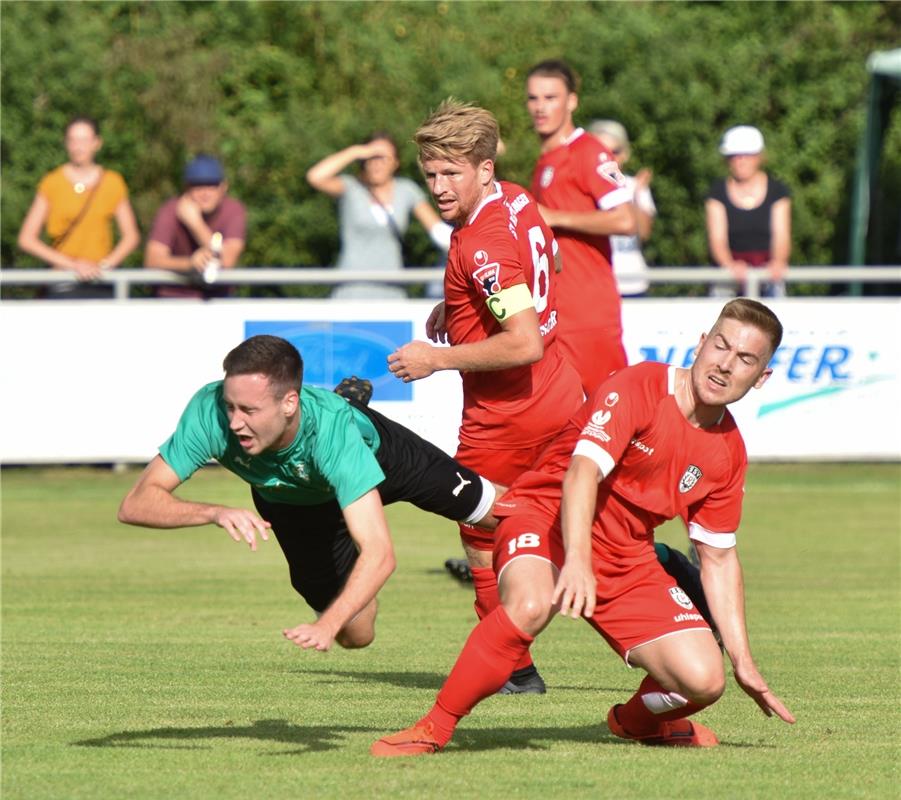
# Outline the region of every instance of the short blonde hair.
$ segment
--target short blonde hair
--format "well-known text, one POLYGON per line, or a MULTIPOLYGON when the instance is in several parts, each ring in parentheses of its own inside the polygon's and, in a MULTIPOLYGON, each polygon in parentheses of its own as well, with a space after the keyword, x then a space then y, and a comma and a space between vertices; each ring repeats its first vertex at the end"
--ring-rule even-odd
POLYGON ((774 312, 765 305, 757 301, 748 298, 740 297, 730 301, 723 307, 717 320, 717 325, 721 319, 732 319, 738 322, 752 325, 769 337, 772 347, 773 355, 781 344, 783 333, 783 326, 774 312))
POLYGON ((429 160, 468 161, 475 166, 486 160, 495 161, 497 154, 499 135, 499 126, 493 114, 481 107, 447 98, 415 132, 414 140, 419 150, 419 164, 429 160))

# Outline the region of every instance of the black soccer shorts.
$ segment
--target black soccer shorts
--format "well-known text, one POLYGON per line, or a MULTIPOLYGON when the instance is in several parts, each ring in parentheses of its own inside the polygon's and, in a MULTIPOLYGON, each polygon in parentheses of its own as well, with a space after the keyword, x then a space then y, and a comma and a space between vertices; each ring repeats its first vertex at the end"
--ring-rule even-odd
MULTIPOLYGON (((437 447, 410 430, 367 406, 347 400, 370 419, 378 432, 381 443, 375 457, 386 477, 377 487, 384 505, 404 501, 453 521, 474 521, 490 511, 494 498, 494 489, 474 471, 461 465, 437 447)), ((340 592, 357 559, 358 553, 337 501, 311 506, 269 502, 252 489, 253 500, 260 516, 269 522, 288 563, 292 586, 316 612, 323 612, 340 592)))

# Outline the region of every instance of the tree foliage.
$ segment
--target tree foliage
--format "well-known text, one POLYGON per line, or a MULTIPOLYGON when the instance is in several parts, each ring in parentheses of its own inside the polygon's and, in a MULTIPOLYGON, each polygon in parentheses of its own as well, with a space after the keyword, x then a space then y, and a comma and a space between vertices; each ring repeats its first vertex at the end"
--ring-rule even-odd
MULTIPOLYGON (((418 176, 411 136, 419 122, 448 94, 478 103, 496 112, 508 150, 498 166, 504 177, 528 184, 538 147, 523 105, 525 70, 541 58, 566 57, 583 77, 578 122, 600 116, 621 119, 634 139, 632 168, 652 167, 659 218, 646 252, 655 263, 669 265, 707 263, 702 203, 710 182, 725 169, 715 147, 724 129, 740 122, 759 126, 767 139, 770 171, 788 183, 794 193, 794 264, 843 263, 847 256, 847 218, 855 151, 863 123, 867 54, 894 46, 901 23, 898 5, 873 3, 353 2, 163 2, 3 2, 2 6, 2 263, 30 264, 14 245, 19 227, 40 176, 63 160, 62 133, 66 119, 84 112, 100 119, 105 144, 100 161, 124 174, 145 235, 158 205, 178 190, 182 166, 192 153, 212 150, 224 159, 234 194, 249 206, 249 233, 245 264, 320 265, 334 262, 338 233, 332 201, 308 188, 303 175, 319 158, 378 129, 389 129, 402 144, 402 173, 418 176)), ((896 119, 884 158, 887 175, 901 172, 901 150, 896 119)), ((411 235, 412 252, 422 264, 436 258, 423 232, 411 235)))

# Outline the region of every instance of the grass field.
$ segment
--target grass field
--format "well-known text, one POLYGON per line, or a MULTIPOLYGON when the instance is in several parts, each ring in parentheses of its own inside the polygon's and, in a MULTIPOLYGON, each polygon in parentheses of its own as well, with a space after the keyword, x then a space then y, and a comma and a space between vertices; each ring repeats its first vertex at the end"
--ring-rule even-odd
MULTIPOLYGON (((608 707, 632 693, 640 676, 626 669, 586 624, 557 619, 532 650, 550 689, 545 697, 490 697, 462 725, 446 753, 424 759, 380 761, 367 756, 372 739, 411 723, 427 709, 473 623, 471 591, 443 574, 442 562, 460 549, 451 526, 403 505, 389 510, 400 565, 382 593, 378 639, 366 651, 301 652, 282 639, 280 630, 310 616, 290 587, 280 552, 274 540, 254 554, 214 528, 159 532, 119 526, 115 507, 135 475, 96 470, 4 470, 2 486, 2 795, 5 800, 139 798, 559 798, 898 798, 901 716, 899 540, 901 536, 901 467, 897 465, 753 465, 739 546, 745 568, 752 644, 763 673, 799 719, 794 728, 764 717, 731 680, 724 698, 700 717, 720 735, 722 746, 701 752, 647 748, 612 738, 603 722, 608 707)), ((186 496, 244 505, 246 488, 223 471, 210 468, 186 484, 186 496)), ((671 525, 660 538, 683 545, 683 530, 671 525)))

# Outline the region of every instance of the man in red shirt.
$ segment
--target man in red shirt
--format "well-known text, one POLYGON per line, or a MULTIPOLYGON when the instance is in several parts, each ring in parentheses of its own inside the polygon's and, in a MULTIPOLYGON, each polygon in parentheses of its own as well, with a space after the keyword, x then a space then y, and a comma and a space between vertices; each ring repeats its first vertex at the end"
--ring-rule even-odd
POLYGON ((627 361, 622 342, 621 302, 611 265, 610 235, 634 235, 637 229, 632 203, 613 155, 594 137, 574 125, 573 114, 578 105, 577 82, 572 70, 563 61, 544 61, 532 67, 527 76, 527 108, 541 142, 541 155, 534 169, 531 191, 540 204, 542 215, 555 232, 563 258, 564 269, 558 280, 558 302, 561 313, 559 338, 562 351, 579 372, 585 392, 589 395, 612 372, 625 366, 627 361))
POLYGON ((532 471, 523 474, 495 506, 500 517, 494 557, 503 603, 475 627, 430 713, 412 727, 374 743, 371 753, 382 756, 434 753, 448 742, 458 721, 503 683, 511 666, 557 613, 586 618, 630 666, 639 666, 648 674, 628 702, 611 707, 607 720, 612 734, 647 744, 705 746, 718 744, 714 732, 687 717, 718 700, 725 687, 722 656, 709 627, 688 597, 665 572, 655 556, 653 530, 666 520, 682 516, 699 553, 704 589, 739 686, 766 712, 793 724, 794 717, 765 683, 752 658, 745 622, 742 574, 735 546, 747 460, 743 441, 727 406, 768 380, 770 359, 781 341, 782 327, 775 315, 759 302, 742 298, 727 303, 709 334, 702 335, 690 370, 649 361, 620 371, 603 383, 544 453, 532 471))
MULTIPOLYGON (((457 460, 504 487, 532 465, 539 454, 582 403, 583 396, 578 375, 556 348, 556 335, 560 319, 554 280, 556 248, 552 232, 539 215, 535 201, 520 185, 495 181, 494 168, 499 131, 495 118, 483 109, 450 101, 442 104, 415 134, 420 163, 442 219, 454 225, 445 277, 445 301, 435 308, 427 323, 427 335, 435 342, 449 342, 451 347, 437 347, 423 340, 408 343, 389 356, 389 369, 405 382, 424 378, 439 370, 459 370, 463 381, 463 411, 457 460)), ((498 605, 497 584, 491 565, 494 534, 461 524, 461 535, 476 589, 476 610, 481 619, 498 605)), ((544 691, 544 685, 525 651, 505 691, 544 691)))

